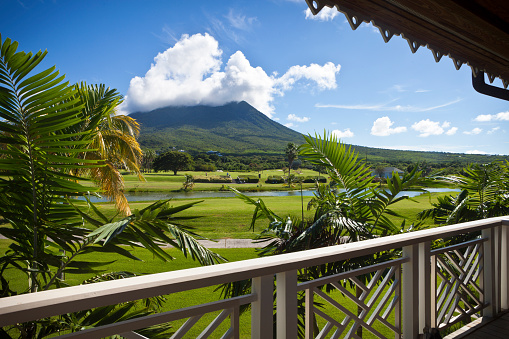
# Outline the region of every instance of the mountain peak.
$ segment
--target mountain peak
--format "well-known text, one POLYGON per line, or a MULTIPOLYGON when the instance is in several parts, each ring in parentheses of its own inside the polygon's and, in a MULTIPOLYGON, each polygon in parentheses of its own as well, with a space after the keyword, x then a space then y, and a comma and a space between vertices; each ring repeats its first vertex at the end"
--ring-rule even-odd
POLYGON ((141 132, 139 141, 142 146, 157 149, 177 146, 184 149, 203 151, 213 148, 224 153, 265 152, 283 152, 284 148, 288 142, 302 143, 304 140, 301 134, 286 127, 272 120, 245 101, 227 103, 222 106, 173 106, 156 109, 145 113, 133 113, 129 115, 141 124, 141 132))

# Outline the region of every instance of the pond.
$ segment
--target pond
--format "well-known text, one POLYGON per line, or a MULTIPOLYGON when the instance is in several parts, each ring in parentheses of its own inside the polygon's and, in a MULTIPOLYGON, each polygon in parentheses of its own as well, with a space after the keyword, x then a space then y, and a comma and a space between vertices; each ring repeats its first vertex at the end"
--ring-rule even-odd
MULTIPOLYGON (((234 193, 230 191, 191 191, 187 192, 126 192, 125 195, 128 201, 150 201, 172 199, 199 199, 204 198, 231 197, 235 197, 234 193)), ((292 191, 271 191, 249 192, 243 192, 247 196, 274 197, 300 196, 300 190, 296 190, 292 191)), ((434 193, 435 192, 458 192, 461 190, 448 188, 425 188, 426 191, 434 193)), ((423 192, 417 191, 406 191, 399 194, 398 196, 402 196, 406 195, 410 197, 414 197, 424 193, 423 192)), ((91 197, 91 202, 105 202, 109 200, 104 198, 91 197)), ((302 195, 308 197, 313 196, 314 190, 303 190, 302 195)))

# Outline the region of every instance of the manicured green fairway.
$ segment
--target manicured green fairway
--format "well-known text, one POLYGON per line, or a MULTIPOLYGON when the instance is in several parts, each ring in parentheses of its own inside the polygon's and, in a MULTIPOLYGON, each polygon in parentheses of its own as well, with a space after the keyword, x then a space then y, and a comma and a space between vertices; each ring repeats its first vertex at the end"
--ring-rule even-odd
MULTIPOLYGON (((172 205, 177 206, 190 202, 203 201, 185 211, 178 214, 182 216, 196 216, 200 218, 185 221, 185 225, 194 227, 195 232, 210 239, 233 238, 255 238, 268 224, 267 219, 261 219, 256 222, 254 232, 249 230, 254 210, 254 206, 246 204, 240 198, 228 198, 182 199, 171 200, 172 205)), ((270 209, 280 216, 293 215, 300 217, 304 207, 304 218, 313 219, 314 210, 308 211, 306 206, 312 197, 303 197, 303 204, 300 196, 291 196, 289 197, 260 197, 270 209)), ((436 200, 436 196, 448 193, 433 193, 421 195, 411 200, 402 200, 391 208, 404 216, 408 225, 416 221, 418 212, 431 207, 431 202, 436 200)), ((106 214, 111 216, 115 214, 114 204, 101 203, 96 205, 106 214)), ((148 205, 148 202, 134 202, 130 204, 131 209, 140 209, 148 205)), ((391 217, 394 222, 400 224, 403 219, 391 217)))
MULTIPOLYGON (((129 174, 124 174, 125 191, 134 192, 152 192, 177 191, 182 188, 182 184, 185 180, 185 175, 191 175, 196 178, 201 177, 216 177, 230 175, 234 180, 239 176, 251 175, 256 177, 260 174, 261 178, 259 183, 246 183, 242 184, 230 183, 226 184, 241 190, 249 191, 266 190, 289 190, 282 184, 266 184, 265 182, 268 176, 284 176, 283 170, 264 170, 266 171, 254 172, 202 172, 186 171, 178 172, 176 176, 171 172, 145 173, 144 175, 145 181, 140 181, 137 176, 129 174)), ((216 191, 222 189, 223 183, 195 183, 193 190, 198 191, 216 191)), ((320 173, 310 170, 304 169, 291 173, 301 177, 314 176, 318 176, 320 173)), ((304 183, 303 188, 308 189, 314 187, 314 183, 304 183)), ((85 183, 88 185, 93 185, 93 183, 85 183)), ((300 185, 292 189, 297 189, 300 185)))

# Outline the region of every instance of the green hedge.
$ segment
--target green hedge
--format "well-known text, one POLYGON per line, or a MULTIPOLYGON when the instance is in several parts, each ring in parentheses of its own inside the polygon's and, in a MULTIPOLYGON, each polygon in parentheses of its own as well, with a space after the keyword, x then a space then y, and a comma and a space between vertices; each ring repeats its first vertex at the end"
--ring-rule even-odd
POLYGON ((327 181, 327 179, 325 177, 321 176, 306 176, 303 181, 305 183, 313 183, 317 180, 321 183, 326 183, 327 181))
POLYGON ((272 184, 284 183, 284 181, 283 177, 279 176, 270 176, 266 179, 265 183, 272 184))
POLYGON ((243 182, 248 183, 258 183, 259 181, 259 180, 258 176, 254 175, 241 175, 243 176, 238 176, 238 178, 237 179, 243 182))
POLYGON ((195 183, 231 183, 232 181, 231 177, 222 176, 220 177, 216 176, 213 176, 209 177, 195 177, 194 180, 195 183))

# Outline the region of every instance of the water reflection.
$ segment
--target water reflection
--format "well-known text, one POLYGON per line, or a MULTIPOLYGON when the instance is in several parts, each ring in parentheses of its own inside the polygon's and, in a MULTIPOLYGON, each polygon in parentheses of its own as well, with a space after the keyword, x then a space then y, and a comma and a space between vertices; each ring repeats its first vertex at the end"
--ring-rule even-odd
MULTIPOLYGON (((125 195, 128 201, 150 201, 172 199, 190 199, 213 198, 222 197, 226 198, 236 196, 232 191, 190 191, 188 192, 127 192, 125 195)), ((247 196, 274 197, 300 196, 300 190, 295 190, 293 191, 272 191, 250 192, 243 193, 247 196)), ((432 193, 439 192, 458 192, 461 190, 448 188, 426 188, 425 190, 432 193)), ((423 193, 419 191, 406 191, 399 194, 398 196, 405 196, 414 197, 423 193)), ((91 202, 105 202, 109 200, 104 198, 90 197, 91 202)), ((314 190, 303 190, 302 192, 303 196, 309 197, 313 195, 314 190)))

